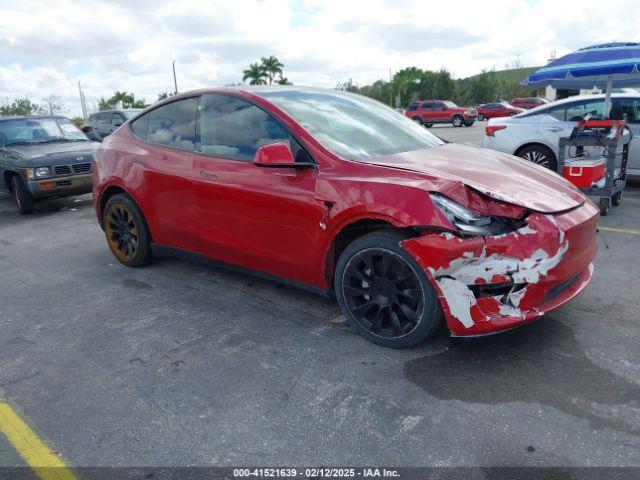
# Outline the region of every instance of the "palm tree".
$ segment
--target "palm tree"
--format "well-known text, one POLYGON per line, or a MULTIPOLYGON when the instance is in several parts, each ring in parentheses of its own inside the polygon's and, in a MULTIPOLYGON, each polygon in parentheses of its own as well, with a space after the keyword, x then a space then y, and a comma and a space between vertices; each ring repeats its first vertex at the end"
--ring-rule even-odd
POLYGON ((243 81, 250 80, 250 85, 262 85, 266 84, 265 80, 264 80, 267 74, 262 66, 257 63, 252 63, 249 68, 243 71, 243 81))
POLYGON ((271 55, 269 58, 263 57, 262 56, 261 61, 262 67, 268 75, 269 81, 271 85, 276 74, 282 74, 282 70, 284 66, 275 56, 271 55))
POLYGON ((283 85, 292 85, 292 84, 285 76, 284 78, 281 72, 279 75, 279 77, 275 82, 276 84, 283 85))

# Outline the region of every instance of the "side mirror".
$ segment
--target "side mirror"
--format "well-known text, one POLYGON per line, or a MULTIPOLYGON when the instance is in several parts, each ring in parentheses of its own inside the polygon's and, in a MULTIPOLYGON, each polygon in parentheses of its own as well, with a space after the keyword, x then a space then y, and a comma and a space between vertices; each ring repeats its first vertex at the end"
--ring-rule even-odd
POLYGON ((120 126, 125 122, 121 119, 114 119, 113 123, 112 121, 113 126, 119 127, 120 126))
POLYGON ((315 165, 309 162, 296 162, 291 150, 287 144, 280 142, 261 146, 256 152, 253 163, 258 166, 265 167, 278 167, 301 168, 313 168, 315 165))

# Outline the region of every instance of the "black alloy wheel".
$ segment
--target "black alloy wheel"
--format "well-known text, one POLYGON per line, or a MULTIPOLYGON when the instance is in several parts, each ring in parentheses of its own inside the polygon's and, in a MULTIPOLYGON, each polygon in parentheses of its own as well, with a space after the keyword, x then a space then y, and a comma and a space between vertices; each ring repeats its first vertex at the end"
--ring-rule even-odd
POLYGON ((128 195, 119 194, 110 198, 105 208, 104 221, 105 236, 112 252, 119 261, 127 266, 138 267, 148 264, 151 260, 150 237, 146 224, 139 209, 135 203, 128 195))
POLYGON ((380 345, 401 348, 412 346, 422 341, 434 331, 440 323, 440 307, 434 292, 425 274, 412 257, 400 247, 401 237, 387 233, 373 233, 360 238, 347 248, 339 260, 336 272, 336 291, 339 303, 349 321, 367 338, 380 345))

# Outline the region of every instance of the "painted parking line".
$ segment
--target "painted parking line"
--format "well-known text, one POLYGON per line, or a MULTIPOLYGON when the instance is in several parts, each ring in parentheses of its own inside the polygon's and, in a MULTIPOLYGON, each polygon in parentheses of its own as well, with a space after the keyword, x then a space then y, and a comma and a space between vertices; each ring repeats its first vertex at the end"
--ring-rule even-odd
POLYGON ((623 229, 619 228, 607 227, 599 226, 597 230, 609 232, 622 233, 636 235, 640 235, 640 230, 634 229, 623 229))
POLYGON ((77 480, 75 476, 66 465, 36 434, 22 419, 9 404, 0 397, 0 433, 4 435, 24 460, 34 471, 41 480, 77 480))

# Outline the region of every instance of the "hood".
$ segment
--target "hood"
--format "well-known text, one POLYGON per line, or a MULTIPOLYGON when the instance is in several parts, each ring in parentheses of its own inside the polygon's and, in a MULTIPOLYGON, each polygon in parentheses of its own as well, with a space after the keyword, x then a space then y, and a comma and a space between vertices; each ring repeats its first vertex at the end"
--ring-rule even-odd
POLYGON ((91 162, 95 151, 99 144, 97 142, 83 141, 78 142, 63 142, 46 143, 27 145, 10 145, 5 148, 25 158, 32 167, 43 166, 52 166, 62 164, 67 164, 91 162))
POLYGON ((586 201, 584 195, 571 184, 560 176, 544 168, 514 156, 490 150, 450 143, 442 146, 390 155, 370 158, 367 163, 408 170, 455 181, 459 181, 472 188, 495 199, 524 207, 530 210, 546 213, 556 213, 577 207, 586 201))

